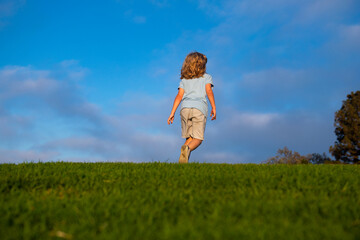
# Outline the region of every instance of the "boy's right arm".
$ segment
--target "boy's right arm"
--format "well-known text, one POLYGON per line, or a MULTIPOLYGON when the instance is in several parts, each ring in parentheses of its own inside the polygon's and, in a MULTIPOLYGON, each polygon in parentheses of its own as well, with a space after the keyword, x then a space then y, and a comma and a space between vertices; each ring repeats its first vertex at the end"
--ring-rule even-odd
POLYGON ((179 88, 179 90, 177 96, 175 98, 171 112, 169 117, 167 121, 168 124, 172 124, 174 120, 174 116, 177 109, 179 105, 182 100, 184 94, 184 90, 183 88, 179 88))
POLYGON ((216 120, 216 108, 214 96, 212 89, 212 85, 209 83, 205 85, 206 95, 207 93, 208 98, 212 108, 211 112, 210 117, 212 116, 211 120, 216 120))

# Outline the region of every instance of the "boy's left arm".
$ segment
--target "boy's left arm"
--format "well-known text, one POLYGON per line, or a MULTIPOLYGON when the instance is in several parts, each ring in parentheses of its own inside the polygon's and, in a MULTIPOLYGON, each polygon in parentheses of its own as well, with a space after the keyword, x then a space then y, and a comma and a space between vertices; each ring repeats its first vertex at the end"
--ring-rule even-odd
POLYGON ((168 124, 172 124, 174 120, 174 116, 177 109, 179 105, 182 100, 184 94, 184 90, 183 88, 179 88, 179 90, 177 96, 175 98, 171 112, 169 117, 167 121, 168 124))
POLYGON ((210 116, 211 118, 212 116, 211 120, 216 120, 216 108, 214 94, 212 90, 212 84, 208 83, 208 85, 207 83, 205 87, 206 93, 207 95, 212 108, 210 116))

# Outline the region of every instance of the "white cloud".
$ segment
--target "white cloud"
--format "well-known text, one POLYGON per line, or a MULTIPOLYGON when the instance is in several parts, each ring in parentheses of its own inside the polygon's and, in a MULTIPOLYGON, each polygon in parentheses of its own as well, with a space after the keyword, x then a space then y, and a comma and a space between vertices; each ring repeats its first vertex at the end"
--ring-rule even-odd
POLYGON ((135 13, 134 12, 132 9, 130 9, 124 12, 125 19, 126 18, 137 24, 142 24, 146 23, 147 19, 146 16, 139 15, 135 13))
POLYGON ((20 144, 20 142, 25 140, 31 138, 31 136, 28 136, 25 132, 33 127, 33 122, 31 118, 32 117, 23 116, 19 116, 12 114, 7 111, 0 111, 0 142, 4 142, 1 144, 4 146, 12 146, 15 144, 20 144))
MULTIPOLYGON (((296 111, 285 113, 253 113, 241 112, 235 109, 228 108, 220 114, 218 120, 207 125, 204 144, 195 155, 205 156, 209 152, 221 155, 220 153, 233 155, 238 157, 238 162, 260 162, 275 154, 277 150, 286 146, 303 154, 328 152, 328 148, 333 142, 335 138, 333 131, 333 114, 329 114, 323 115, 316 112, 310 112, 296 111)), ((235 162, 236 158, 227 157, 235 162)))
POLYGON ((15 14, 18 9, 20 8, 24 5, 26 1, 24 0, 4 0, 0 2, 0 29, 4 27, 8 24, 7 18, 15 14))
POLYGON ((347 48, 353 50, 360 50, 360 46, 359 42, 360 38, 360 24, 356 24, 354 25, 344 25, 339 27, 338 35, 340 39, 343 42, 341 47, 343 48, 347 48))
POLYGON ((145 16, 133 16, 133 18, 132 18, 134 23, 141 24, 142 24, 146 23, 146 19, 147 20, 145 16))
POLYGON ((0 18, 7 17, 13 15, 16 11, 19 8, 23 5, 24 5, 26 1, 24 0, 2 0, 4 1, 0 2, 0 18))
POLYGON ((0 163, 20 163, 25 161, 29 162, 46 161, 55 161, 59 159, 57 159, 58 153, 56 152, 43 151, 25 150, 18 150, 4 149, 0 149, 0 163))
POLYGON ((276 113, 236 113, 231 119, 231 124, 235 127, 240 126, 244 126, 258 128, 268 127, 272 122, 277 120, 281 117, 280 114, 276 113))
MULTIPOLYGON (((13 138, 15 142, 22 141, 14 151, 14 145, 4 145, 9 138, 0 140, 3 147, 1 151, 4 161, 42 160, 85 161, 164 161, 177 162, 179 155, 180 147, 184 141, 180 135, 180 125, 178 115, 173 126, 168 126, 166 122, 173 99, 133 92, 123 96, 119 99, 118 110, 111 114, 104 113, 100 106, 95 105, 83 98, 80 90, 74 81, 70 80, 66 81, 47 77, 53 75, 51 70, 35 70, 31 67, 5 67, 0 72, 0 81, 1 97, 6 100, 1 103, 0 119, 9 127, 0 130, 13 138), (17 105, 18 101, 22 102, 26 94, 29 102, 40 102, 31 106, 31 118, 26 118, 27 105, 17 105), (10 89, 13 94, 3 97, 10 89), (44 106, 50 108, 55 115, 51 114, 44 106), (11 82, 16 83, 22 87, 14 87, 11 82), (17 110, 9 113, 16 106, 17 110), (24 134, 28 136, 23 139, 24 134)), ((277 149, 285 146, 303 153, 319 152, 326 151, 332 138, 332 120, 315 113, 303 113, 299 112, 289 113, 254 111, 240 111, 232 106, 223 109, 224 105, 218 105, 218 120, 213 122, 209 121, 207 125, 205 141, 192 155, 192 161, 207 162, 225 162, 229 163, 248 162, 260 162, 275 153, 277 149)))
POLYGON ((158 7, 165 7, 169 5, 169 4, 168 0, 150 0, 151 3, 158 7))
MULTIPOLYGON (((331 37, 318 52, 329 62, 328 67, 328 72, 335 72, 335 76, 343 81, 348 82, 348 79, 358 79, 359 70, 360 54, 360 44, 358 43, 360 38, 360 23, 355 24, 346 25, 342 24, 336 24, 332 25, 331 32, 331 37)), ((357 82, 359 80, 354 80, 357 82)), ((359 88, 359 85, 356 86, 359 88)))
POLYGON ((299 109, 311 109, 316 108, 321 104, 323 109, 330 107, 326 102, 331 96, 320 96, 318 87, 320 87, 325 80, 330 88, 335 82, 331 79, 324 79, 324 72, 316 69, 311 69, 301 70, 282 68, 271 68, 252 72, 245 72, 241 77, 236 89, 241 92, 237 98, 239 99, 241 108, 245 108, 248 112, 252 109, 269 112, 270 111, 283 111, 299 109))
POLYGON ((302 85, 308 84, 309 79, 306 75, 305 71, 301 70, 294 70, 282 68, 272 68, 270 69, 253 72, 243 74, 241 84, 243 86, 255 88, 261 87, 266 88, 280 87, 283 89, 294 89, 299 87, 302 85))
MULTIPOLYGON (((239 154, 228 152, 220 152, 222 150, 219 150, 219 152, 208 152, 204 153, 201 155, 200 156, 201 162, 212 163, 247 163, 249 162, 249 158, 244 156, 242 156, 239 154)), ((196 156, 190 158, 190 161, 196 161, 197 156, 195 151, 194 154, 192 154, 196 156)))
POLYGON ((77 82, 73 80, 71 76, 74 66, 79 67, 77 61, 67 61, 60 64, 62 68, 53 70, 37 70, 32 67, 8 66, 0 69, 0 109, 1 135, 0 142, 9 149, 3 149, 4 159, 13 159, 17 161, 36 159, 46 160, 46 157, 56 158, 65 161, 73 160, 80 161, 100 160, 109 161, 148 161, 169 160, 173 161, 174 151, 180 145, 181 138, 174 135, 175 128, 170 128, 166 123, 169 108, 172 101, 154 96, 150 96, 145 93, 131 93, 123 96, 120 100, 116 114, 107 114, 103 112, 101 107, 85 99, 77 82), (4 144, 12 138, 15 145, 4 144), (17 150, 10 150, 15 146, 17 150))
POLYGON ((306 2, 306 4, 299 2, 301 4, 298 12, 294 19, 294 23, 307 24, 312 24, 318 22, 323 22, 327 21, 327 24, 336 21, 340 20, 345 16, 346 16, 349 10, 351 11, 353 7, 356 7, 356 0, 319 0, 311 1, 311 0, 306 2))
POLYGON ((198 2, 198 7, 211 15, 216 15, 228 18, 235 18, 243 20, 248 19, 253 19, 262 20, 263 24, 267 24, 269 20, 287 19, 286 23, 297 24, 301 23, 312 24, 318 21, 322 22, 325 20, 337 20, 345 16, 349 10, 351 11, 359 5, 356 0, 307 0, 303 1, 289 0, 256 0, 258 1, 246 0, 239 1, 235 0, 227 0, 219 2, 218 1, 200 0, 198 2))
POLYGON ((63 150, 68 151, 68 150, 80 152, 87 152, 88 154, 92 154, 116 152, 118 147, 116 142, 108 141, 105 139, 97 138, 93 136, 76 136, 72 137, 69 137, 55 140, 48 142, 38 148, 44 149, 63 150))

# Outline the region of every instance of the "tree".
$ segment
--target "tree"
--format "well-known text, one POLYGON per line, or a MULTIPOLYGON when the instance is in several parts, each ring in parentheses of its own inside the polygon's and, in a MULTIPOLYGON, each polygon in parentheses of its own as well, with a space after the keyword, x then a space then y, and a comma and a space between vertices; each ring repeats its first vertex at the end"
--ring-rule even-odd
POLYGON ((334 145, 330 147, 329 152, 334 156, 337 161, 341 161, 347 163, 359 163, 360 147, 360 91, 355 92, 351 92, 351 94, 347 95, 347 100, 343 101, 341 109, 335 113, 335 133, 337 137, 337 140, 334 145))
POLYGON ((325 154, 327 153, 323 153, 322 155, 318 153, 313 153, 312 155, 311 153, 311 158, 309 159, 309 163, 316 164, 333 163, 334 161, 330 160, 332 159, 325 154))
POLYGON ((306 164, 310 163, 309 160, 311 159, 312 155, 303 156, 298 153, 299 152, 294 151, 294 152, 290 150, 285 146, 283 149, 279 149, 277 152, 277 155, 274 157, 272 157, 261 163, 274 164, 306 164))

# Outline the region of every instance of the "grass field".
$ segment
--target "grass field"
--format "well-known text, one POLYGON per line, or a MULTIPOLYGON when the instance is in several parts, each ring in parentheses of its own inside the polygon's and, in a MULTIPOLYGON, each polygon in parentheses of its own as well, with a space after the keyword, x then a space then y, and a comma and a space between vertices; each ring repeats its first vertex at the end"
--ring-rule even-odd
POLYGON ((216 164, 199 164, 195 163, 184 165, 164 163, 71 163, 58 162, 54 163, 0 164, 0 239, 46 239, 50 238, 67 239, 343 239, 360 239, 360 166, 348 165, 265 165, 243 164, 236 165, 216 164))

